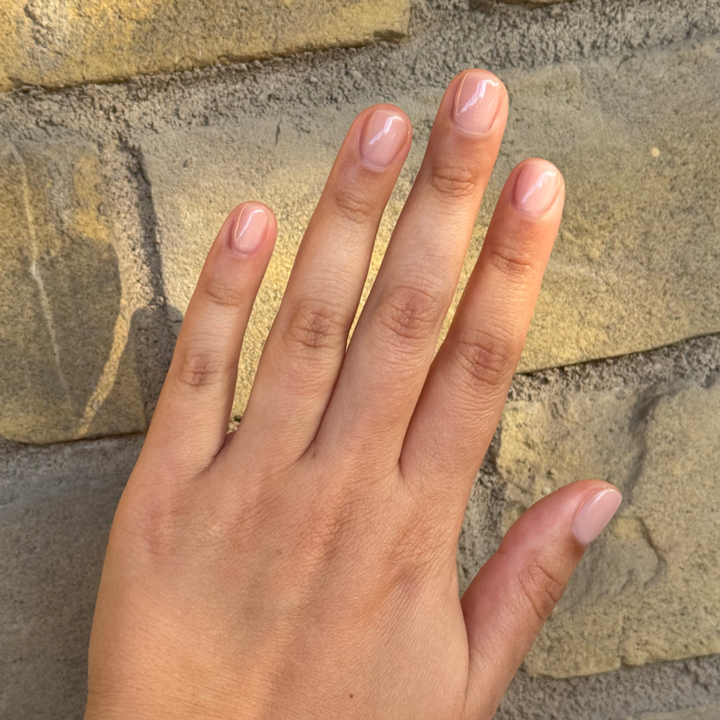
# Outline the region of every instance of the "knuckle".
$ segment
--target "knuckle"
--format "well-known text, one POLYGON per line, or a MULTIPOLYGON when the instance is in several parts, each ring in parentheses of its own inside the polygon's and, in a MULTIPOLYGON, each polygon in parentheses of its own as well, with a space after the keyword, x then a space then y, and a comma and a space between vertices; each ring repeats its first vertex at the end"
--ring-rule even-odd
POLYGON ((317 350, 329 347, 334 347, 345 342, 345 324, 344 319, 338 311, 328 302, 303 300, 297 304, 293 311, 287 327, 286 338, 295 346, 307 350, 317 350))
POLYGON ((351 185, 344 185, 335 189, 333 196, 335 206, 342 217, 353 224, 364 225, 374 221, 377 212, 375 204, 368 199, 364 193, 351 185))
POLYGON ((387 560, 388 572, 390 576, 397 575, 407 577, 436 571, 446 558, 447 548, 452 546, 452 542, 448 543, 444 527, 440 528, 440 523, 420 522, 414 513, 409 513, 407 517, 401 519, 388 547, 387 560))
POLYGON ((227 363, 218 356, 210 352, 190 351, 176 355, 174 363, 175 367, 174 374, 176 379, 180 385, 193 388, 207 387, 223 382, 231 371, 227 363))
POLYGON ((344 535, 347 531, 346 521, 349 517, 341 510, 336 512, 333 507, 330 512, 319 513, 314 516, 308 524, 302 544, 303 548, 308 555, 325 562, 336 555, 344 535))
POLYGON ((321 494, 321 501, 307 508, 297 516, 296 523, 293 527, 294 543, 294 551, 298 565, 310 565, 318 568, 338 554, 349 537, 353 536, 360 521, 360 517, 357 507, 342 489, 321 494))
POLYGON ((225 307, 236 308, 242 306, 246 300, 246 294, 242 289, 227 283, 217 278, 209 277, 203 283, 202 290, 206 298, 214 305, 221 307, 225 307))
POLYGON ((514 369, 518 352, 509 341, 496 334, 484 332, 477 332, 457 340, 455 347, 455 354, 460 367, 473 384, 484 386, 497 386, 505 382, 514 369))
POLYGON ((510 280, 516 280, 522 283, 532 279, 538 274, 538 264, 535 255, 527 245, 521 243, 515 244, 508 244, 494 243, 488 249, 489 259, 492 265, 499 270, 510 280))
POLYGON ((134 507, 131 521, 124 523, 124 527, 129 531, 130 535, 139 545, 146 557, 161 561, 171 557, 179 553, 183 538, 187 539, 188 511, 179 498, 160 497, 156 494, 150 493, 145 493, 142 498, 143 502, 134 507))
POLYGON ((423 340, 432 335, 435 331, 442 313, 440 301, 431 293, 418 288, 399 286, 388 291, 379 304, 376 312, 381 325, 390 331, 391 335, 395 338, 403 340, 423 340))
POLYGON ((479 173, 476 168, 455 164, 449 164, 441 162, 433 164, 429 173, 429 182, 432 188, 445 198, 457 199, 461 200, 471 198, 476 195, 479 189, 479 173))
POLYGON ((564 590, 564 585, 551 572, 544 561, 535 559, 523 565, 518 574, 518 581, 523 594, 531 606, 539 621, 543 623, 548 619, 553 609, 560 599, 564 590))

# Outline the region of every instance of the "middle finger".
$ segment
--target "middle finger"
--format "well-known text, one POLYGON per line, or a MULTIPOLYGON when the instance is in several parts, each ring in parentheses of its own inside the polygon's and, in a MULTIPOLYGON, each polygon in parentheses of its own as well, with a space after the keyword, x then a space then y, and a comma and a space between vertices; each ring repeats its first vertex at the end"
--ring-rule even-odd
POLYGON ((496 159, 507 118, 508 99, 504 85, 490 72, 470 69, 457 76, 448 87, 440 106, 419 173, 397 224, 379 272, 352 339, 338 381, 316 440, 318 447, 357 447, 365 460, 376 456, 391 465, 398 461, 405 433, 428 371, 442 324, 454 294, 482 198, 496 159))

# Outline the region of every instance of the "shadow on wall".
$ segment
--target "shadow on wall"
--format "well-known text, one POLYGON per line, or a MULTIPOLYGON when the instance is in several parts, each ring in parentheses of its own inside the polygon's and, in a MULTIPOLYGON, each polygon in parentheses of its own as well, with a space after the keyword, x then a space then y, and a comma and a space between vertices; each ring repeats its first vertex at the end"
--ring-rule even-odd
POLYGON ((163 308, 145 307, 134 312, 128 324, 122 316, 120 284, 117 257, 112 247, 87 247, 82 238, 75 238, 49 259, 25 264, 9 280, 7 293, 0 293, 0 375, 4 380, 0 389, 0 435, 10 440, 36 444, 136 433, 144 431, 160 390, 174 339, 163 308))
POLYGON ((125 412, 128 403, 127 387, 137 386, 144 405, 144 415, 149 423, 160 393, 170 362, 178 330, 183 318, 182 314, 172 306, 142 308, 135 311, 130 321, 126 343, 118 364, 116 378, 112 388, 94 416, 87 430, 87 437, 99 437, 107 434, 107 429, 115 423, 119 412, 125 412))
POLYGON ((44 444, 98 436, 141 432, 147 427, 145 400, 156 394, 157 376, 167 349, 167 320, 154 318, 152 309, 139 311, 131 318, 126 307, 118 256, 104 198, 100 156, 95 146, 80 139, 47 143, 0 143, 0 263, 4 271, 0 291, 0 437, 17 442, 44 444))

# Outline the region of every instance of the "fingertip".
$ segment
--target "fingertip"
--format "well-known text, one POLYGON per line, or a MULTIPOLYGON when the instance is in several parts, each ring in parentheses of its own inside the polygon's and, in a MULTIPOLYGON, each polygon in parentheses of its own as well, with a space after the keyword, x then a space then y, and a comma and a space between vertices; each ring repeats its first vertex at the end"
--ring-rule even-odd
POLYGON ((378 104, 369 108, 358 117, 362 127, 359 137, 359 152, 364 163, 369 167, 376 170, 384 170, 394 163, 396 159, 407 154, 412 138, 412 124, 408 116, 397 106, 390 104, 378 104))
POLYGON ((464 132, 472 136, 485 136, 494 133, 500 126, 504 126, 508 108, 508 96, 506 87, 500 79, 488 70, 473 68, 463 71, 455 76, 448 86, 445 96, 454 125, 464 132))
POLYGON ((514 169, 508 182, 512 189, 512 203, 516 209, 530 217, 542 217, 559 205, 564 198, 565 183, 562 174, 554 164, 544 159, 538 158, 530 158, 518 164, 514 169))
POLYGON ((589 479, 572 482, 543 497, 531 505, 509 529, 503 540, 506 549, 531 544, 537 539, 542 537, 546 543, 557 542, 573 555, 576 549, 581 555, 586 546, 601 532, 619 506, 622 497, 619 490, 610 483, 596 479, 589 479), (620 500, 615 508, 602 525, 601 511, 605 512, 610 506, 610 500, 604 500, 596 510, 583 513, 578 523, 576 520, 586 506, 593 507, 594 498, 611 494, 609 497, 619 496, 620 500))
POLYGON ((249 201, 236 206, 230 214, 224 226, 226 233, 226 242, 233 255, 239 258, 247 258, 254 255, 264 248, 274 243, 277 230, 277 220, 271 209, 261 202, 249 201))
POLYGON ((572 533, 579 544, 586 547, 601 534, 604 529, 615 515, 621 504, 623 498, 621 492, 615 487, 606 482, 602 484, 606 486, 590 490, 584 497, 576 511, 572 523, 572 533))
POLYGON ((364 123, 368 117, 372 117, 376 112, 381 111, 394 115, 403 119, 409 129, 412 129, 412 123, 407 113, 398 106, 392 103, 377 103, 366 108, 360 112, 356 119, 357 120, 364 123))
POLYGON ((455 75, 448 85, 448 89, 452 91, 453 99, 457 100, 461 92, 461 87, 468 81, 472 81, 489 83, 492 87, 497 88, 499 95, 499 99, 508 98, 507 86, 499 77, 490 71, 484 68, 468 68, 461 71, 455 75))
POLYGON ((277 227, 277 219, 272 209, 265 204, 259 201, 244 201, 235 206, 232 211, 228 214, 228 221, 233 222, 245 211, 256 212, 262 213, 268 220, 268 231, 274 231, 277 227))

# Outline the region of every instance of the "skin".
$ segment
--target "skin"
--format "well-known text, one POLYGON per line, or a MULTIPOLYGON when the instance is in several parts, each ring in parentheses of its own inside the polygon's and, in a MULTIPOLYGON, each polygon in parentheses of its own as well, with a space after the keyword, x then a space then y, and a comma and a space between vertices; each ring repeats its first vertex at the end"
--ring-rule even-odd
POLYGON ((475 475, 495 431, 522 347, 562 213, 564 182, 545 212, 531 214, 517 204, 516 185, 527 161, 513 171, 500 197, 481 254, 445 342, 435 356, 436 341, 454 292, 482 197, 500 146, 509 104, 502 84, 497 114, 488 132, 471 134, 453 122, 453 99, 462 75, 453 79, 441 104, 421 168, 349 347, 346 339, 358 305, 380 217, 410 147, 412 133, 387 168, 369 167, 360 150, 364 125, 377 109, 403 112, 389 105, 363 111, 350 128, 301 247, 279 312, 266 344, 246 411, 237 432, 226 434, 243 334, 274 243, 277 224, 269 208, 247 202, 232 211, 211 248, 187 313, 147 440, 117 509, 102 577, 90 645, 87 720, 182 718, 243 720, 256 718, 489 719, 585 550, 572 533, 573 520, 586 498, 610 486, 600 481, 578 481, 546 497, 524 513, 460 599, 455 559, 458 536, 475 475), (232 237, 243 208, 267 218, 259 247, 248 255, 232 251, 232 237))

